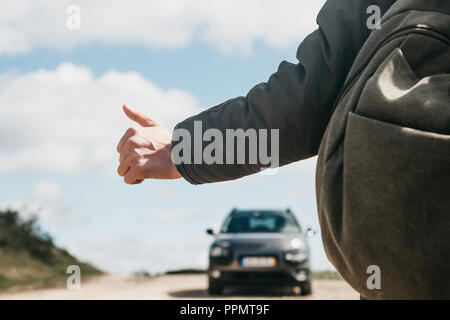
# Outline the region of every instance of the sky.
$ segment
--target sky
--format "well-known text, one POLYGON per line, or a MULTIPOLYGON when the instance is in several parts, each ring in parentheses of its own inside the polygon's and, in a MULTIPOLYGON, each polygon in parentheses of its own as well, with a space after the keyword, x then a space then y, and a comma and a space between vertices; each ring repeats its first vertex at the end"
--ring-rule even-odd
MULTIPOLYGON (((101 1, 29 1, 0 2, 0 208, 19 208, 25 217, 33 213, 39 216, 42 227, 53 236, 56 244, 67 249, 82 260, 90 262, 107 272, 128 274, 138 271, 160 272, 182 268, 203 268, 207 267, 208 247, 213 239, 204 233, 208 226, 218 227, 231 208, 291 208, 303 227, 319 228, 315 198, 315 158, 283 167, 274 175, 255 175, 231 182, 194 186, 181 179, 174 181, 150 181, 134 186, 126 185, 116 173, 118 158, 115 148, 125 129, 135 125, 122 114, 122 107, 124 103, 145 113, 170 128, 187 117, 234 97, 245 95, 255 85, 268 79, 283 59, 296 63, 296 48, 303 38, 317 28, 315 18, 324 1, 277 0, 213 1, 199 0, 101 1)), ((314 270, 332 269, 324 254, 320 232, 309 240, 312 251, 312 266, 314 270)))

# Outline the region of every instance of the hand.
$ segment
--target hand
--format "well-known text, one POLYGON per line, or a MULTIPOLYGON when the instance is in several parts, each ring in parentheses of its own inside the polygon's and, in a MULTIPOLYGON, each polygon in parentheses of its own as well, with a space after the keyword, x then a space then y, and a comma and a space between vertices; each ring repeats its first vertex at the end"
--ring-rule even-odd
POLYGON ((175 179, 181 177, 174 164, 171 157, 171 147, 172 135, 163 125, 158 123, 142 113, 134 110, 124 105, 123 109, 128 118, 138 123, 141 126, 129 128, 122 137, 116 149, 120 154, 120 164, 118 168, 118 174, 124 178, 125 183, 130 184, 137 184, 146 179, 175 179))

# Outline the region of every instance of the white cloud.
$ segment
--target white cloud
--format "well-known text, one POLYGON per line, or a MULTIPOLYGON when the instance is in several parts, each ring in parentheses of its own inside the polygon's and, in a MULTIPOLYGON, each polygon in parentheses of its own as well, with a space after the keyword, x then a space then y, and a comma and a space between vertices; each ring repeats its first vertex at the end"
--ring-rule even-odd
POLYGON ((22 218, 27 219, 33 216, 37 216, 44 229, 58 227, 71 226, 87 222, 89 218, 75 210, 65 207, 62 203, 64 192, 62 185, 56 181, 43 180, 33 184, 28 191, 26 196, 22 198, 0 203, 0 209, 10 209, 17 210, 22 218))
POLYGON ((79 224, 87 221, 87 217, 72 209, 65 208, 62 204, 62 199, 64 191, 62 186, 60 183, 53 181, 39 181, 31 186, 26 202, 28 210, 21 211, 23 215, 32 214, 37 214, 39 218, 40 223, 50 226, 58 225, 58 226, 79 224))
POLYGON ((292 174, 301 175, 302 179, 306 179, 314 181, 315 180, 315 176, 317 161, 317 157, 313 157, 305 160, 300 161, 290 164, 284 168, 281 168, 292 174))
POLYGON ((0 3, 0 54, 14 54, 27 52, 36 47, 69 48, 93 42, 100 42, 106 44, 142 44, 148 47, 180 47, 197 40, 202 41, 226 51, 250 52, 256 40, 261 41, 271 46, 283 47, 297 43, 316 28, 315 18, 324 1, 296 0, 214 0, 149 0, 122 1, 116 0, 100 0, 96 1, 82 0, 72 2, 45 0, 15 0, 14 3, 4 1, 0 3), (66 23, 69 15, 66 11, 70 3, 77 5, 81 8, 81 29, 69 31, 66 23))
POLYGON ((200 111, 196 98, 188 93, 177 89, 163 90, 136 72, 122 72, 110 71, 98 78, 94 77, 89 69, 64 62, 55 70, 40 70, 25 74, 5 74, 0 77, 0 100, 2 104, 0 111, 0 173, 26 171, 71 174, 99 171, 114 175, 117 164, 116 144, 127 127, 137 125, 126 119, 121 109, 123 103, 141 110, 170 128, 186 117, 200 111))
POLYGON ((40 181, 32 186, 30 193, 30 199, 33 201, 43 202, 47 204, 53 204, 57 203, 60 199, 63 191, 62 186, 58 183, 50 181, 40 181))
POLYGON ((152 218, 154 222, 163 223, 175 223, 173 222, 179 223, 189 221, 196 219, 201 221, 201 217, 199 214, 195 214, 187 212, 179 211, 170 211, 167 210, 163 211, 158 211, 152 215, 152 218))

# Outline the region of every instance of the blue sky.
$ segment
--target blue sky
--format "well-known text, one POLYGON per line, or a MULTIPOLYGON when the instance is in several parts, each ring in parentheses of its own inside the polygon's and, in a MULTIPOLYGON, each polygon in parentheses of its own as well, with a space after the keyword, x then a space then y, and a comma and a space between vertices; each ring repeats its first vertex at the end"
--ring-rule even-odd
MULTIPOLYGON (((308 10, 287 16, 285 23, 300 28, 288 36, 283 26, 266 30, 267 11, 274 6, 274 2, 264 0, 260 14, 255 13, 255 23, 242 23, 242 34, 235 34, 232 6, 201 3, 192 7, 180 0, 164 11, 167 16, 155 15, 162 2, 152 1, 152 11, 146 7, 126 8, 131 12, 149 11, 141 18, 143 24, 154 18, 162 30, 148 37, 145 29, 132 29, 118 32, 100 19, 92 30, 89 10, 94 11, 86 2, 80 1, 82 23, 79 35, 54 28, 67 17, 65 11, 59 10, 60 17, 54 19, 54 9, 44 2, 32 5, 51 18, 40 19, 35 30, 27 25, 33 14, 21 1, 16 11, 0 13, 0 25, 9 23, 11 43, 0 43, 0 206, 27 207, 26 212, 38 212, 44 228, 52 234, 58 244, 69 249, 74 254, 108 271, 125 274, 140 270, 159 271, 187 267, 206 267, 208 245, 212 239, 203 233, 206 227, 219 225, 231 208, 291 208, 303 226, 319 227, 316 211, 314 177, 315 159, 287 166, 272 176, 257 175, 227 183, 193 186, 184 181, 149 181, 137 186, 127 186, 114 172, 119 158, 113 150, 121 134, 132 124, 121 113, 122 103, 128 103, 171 127, 187 116, 237 96, 245 95, 251 87, 268 79, 282 60, 295 62, 296 48, 305 35, 315 28, 313 14, 317 14, 318 6, 308 7, 307 2, 284 1, 280 4, 282 12, 289 12, 292 6, 306 6, 308 10), (181 11, 186 22, 179 28, 194 28, 185 38, 180 40, 177 27, 163 19, 171 20, 171 12, 181 11), (220 9, 223 15, 216 19, 220 24, 206 20, 194 23, 206 10, 208 18, 220 9), (297 25, 299 19, 308 20, 297 25)), ((314 269, 331 269, 324 253, 319 234, 309 240, 312 248, 312 265, 314 269)), ((111 20, 118 19, 121 12, 110 9, 111 20)), ((250 9, 245 4, 239 12, 250 9)))
POLYGON ((41 68, 48 69, 55 69, 60 63, 69 61, 75 64, 88 66, 97 77, 110 70, 127 71, 137 71, 145 77, 157 82, 159 86, 166 89, 174 87, 189 91, 199 98, 202 106, 206 107, 220 103, 229 98, 245 94, 256 84, 267 80, 269 76, 277 70, 279 63, 283 60, 296 62, 296 54, 297 44, 290 45, 286 48, 278 49, 259 43, 255 45, 255 53, 251 55, 236 55, 222 54, 213 48, 204 44, 197 43, 176 50, 160 49, 148 49, 142 46, 109 46, 93 45, 78 47, 69 51, 42 49, 38 49, 29 54, 0 57, 0 70, 16 69, 21 72, 34 71, 41 68))

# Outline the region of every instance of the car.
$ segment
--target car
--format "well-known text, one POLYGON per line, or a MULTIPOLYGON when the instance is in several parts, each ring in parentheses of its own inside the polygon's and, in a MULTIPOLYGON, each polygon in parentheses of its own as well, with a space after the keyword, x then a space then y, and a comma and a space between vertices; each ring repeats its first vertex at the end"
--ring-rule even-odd
MULTIPOLYGON (((212 228, 206 229, 207 233, 216 237, 210 246, 209 255, 208 282, 208 290, 211 295, 218 295, 223 293, 225 287, 240 285, 268 285, 300 287, 300 295, 311 295, 310 249, 305 235, 291 210, 242 210, 234 209, 228 214, 221 227, 219 232, 215 233, 212 228)), ((308 234, 314 233, 313 229, 308 229, 308 234)))

